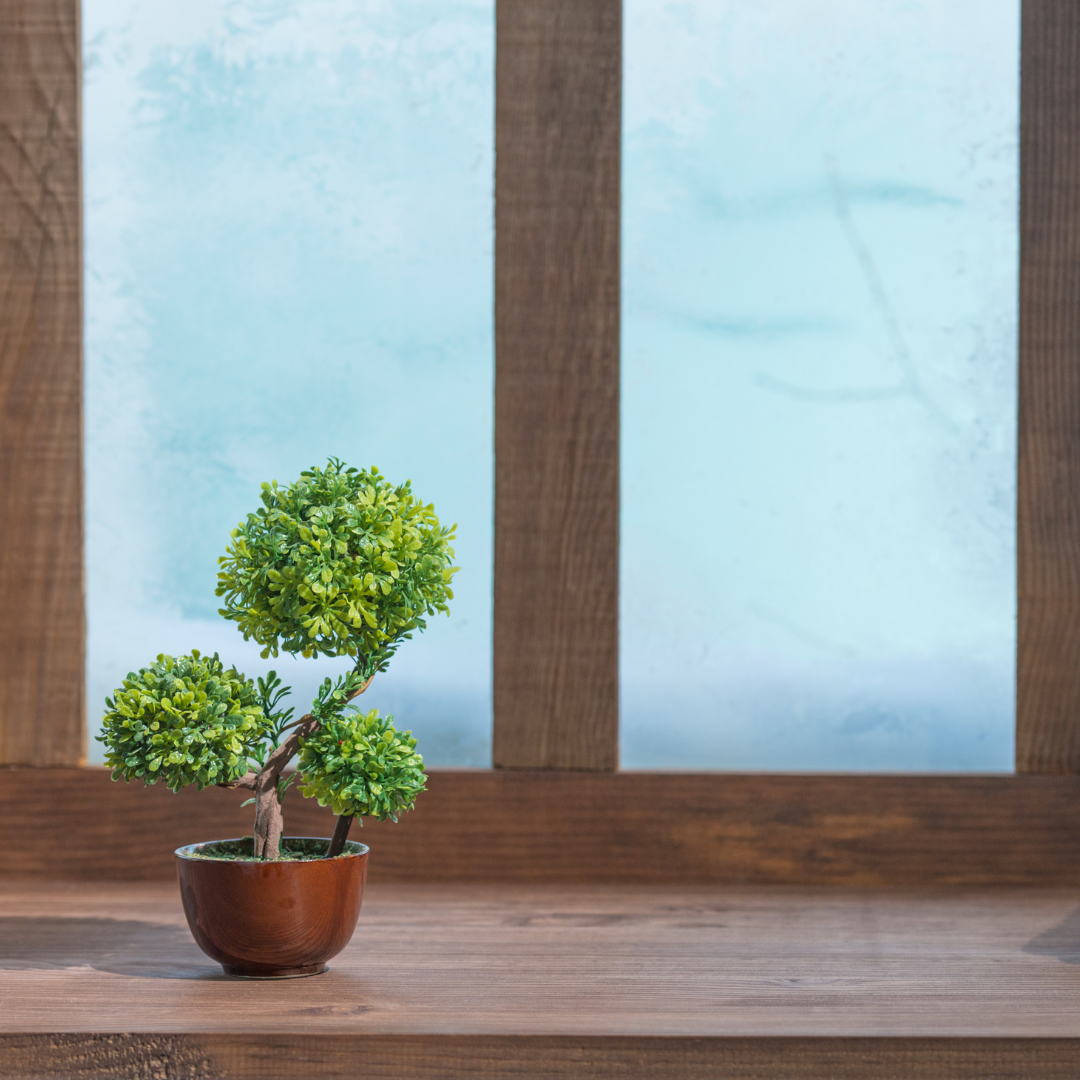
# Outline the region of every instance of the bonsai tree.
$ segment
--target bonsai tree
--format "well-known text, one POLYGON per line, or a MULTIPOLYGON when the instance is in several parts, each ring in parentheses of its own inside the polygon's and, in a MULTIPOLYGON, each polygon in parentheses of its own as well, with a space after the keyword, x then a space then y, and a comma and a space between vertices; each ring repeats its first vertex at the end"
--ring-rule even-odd
POLYGON ((221 564, 217 594, 225 599, 219 614, 237 623, 245 638, 263 645, 261 655, 348 656, 353 669, 336 680, 324 680, 308 713, 294 721, 294 709, 280 707, 290 692, 274 672, 252 681, 214 655, 158 656, 156 662, 131 674, 106 702, 102 736, 114 780, 164 781, 173 792, 191 783, 252 790, 255 808, 254 855, 264 859, 278 859, 282 832, 282 798, 294 778, 282 775, 297 753, 301 793, 333 808, 339 819, 327 855, 341 853, 354 817, 392 818, 412 807, 426 780, 414 738, 376 710, 363 713, 350 703, 388 663, 402 642, 426 627, 426 616, 448 611, 453 573, 453 529, 441 526, 432 506, 414 497, 409 482, 394 488, 375 468, 360 471, 332 458, 324 469, 313 467, 288 487, 263 483, 260 508, 234 530, 221 564))

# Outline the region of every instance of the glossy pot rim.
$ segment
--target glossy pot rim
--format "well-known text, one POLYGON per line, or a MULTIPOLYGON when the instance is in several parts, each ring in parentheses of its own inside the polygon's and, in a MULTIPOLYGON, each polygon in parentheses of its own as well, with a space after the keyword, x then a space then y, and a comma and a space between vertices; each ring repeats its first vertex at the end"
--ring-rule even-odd
MULTIPOLYGON (((370 850, 368 846, 358 841, 350 840, 346 843, 358 845, 358 850, 353 851, 347 850, 332 859, 284 860, 261 860, 211 859, 196 857, 191 853, 210 844, 238 842, 249 837, 236 837, 217 839, 184 845, 174 850, 175 857, 192 863, 203 864, 211 863, 229 865, 286 865, 290 866, 323 865, 328 862, 336 862, 367 857, 370 850)), ((329 843, 330 837, 282 836, 281 840, 317 840, 329 843)))

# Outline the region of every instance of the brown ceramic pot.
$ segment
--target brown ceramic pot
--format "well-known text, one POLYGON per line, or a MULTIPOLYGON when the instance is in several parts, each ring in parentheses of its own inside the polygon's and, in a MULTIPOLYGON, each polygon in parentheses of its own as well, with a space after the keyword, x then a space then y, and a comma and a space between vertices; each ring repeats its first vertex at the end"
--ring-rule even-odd
POLYGON ((175 850, 183 907, 195 941, 208 956, 221 963, 227 975, 246 978, 284 978, 318 974, 326 970, 326 961, 340 952, 351 939, 360 913, 366 876, 368 847, 351 842, 340 857, 307 861, 240 861, 191 857, 207 844, 190 845, 175 850))

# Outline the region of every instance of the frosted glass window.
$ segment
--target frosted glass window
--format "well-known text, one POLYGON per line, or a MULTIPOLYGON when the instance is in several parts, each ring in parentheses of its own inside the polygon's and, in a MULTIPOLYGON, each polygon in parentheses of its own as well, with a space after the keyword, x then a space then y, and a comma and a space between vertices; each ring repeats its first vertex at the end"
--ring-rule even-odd
POLYGON ((879 770, 1011 770, 1014 720, 1017 244, 1018 0, 626 0, 623 277, 622 760, 628 767, 879 770))
POLYGON ((86 245, 86 445, 89 723, 96 734, 105 696, 128 671, 150 662, 158 651, 216 650, 251 676, 275 665, 306 704, 322 677, 348 669, 348 660, 260 660, 257 648, 217 615, 216 563, 236 522, 257 506, 261 480, 288 481, 331 454, 404 481, 459 527, 453 617, 431 619, 426 633, 405 645, 363 699, 413 729, 430 764, 490 765, 491 694, 493 335, 492 317, 494 7, 489 0, 85 0, 83 7, 86 245))

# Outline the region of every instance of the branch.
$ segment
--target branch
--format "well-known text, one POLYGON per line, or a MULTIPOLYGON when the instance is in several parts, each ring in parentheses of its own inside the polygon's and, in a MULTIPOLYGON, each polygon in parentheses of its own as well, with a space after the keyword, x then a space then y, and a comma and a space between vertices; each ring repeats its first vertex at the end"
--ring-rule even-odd
POLYGON ((255 780, 256 789, 275 786, 278 778, 290 760, 298 752, 301 740, 314 732, 319 726, 319 722, 309 713, 290 726, 294 729, 270 754, 255 780))
POLYGON ((287 731, 304 723, 311 718, 311 714, 306 714, 305 716, 282 727, 278 733, 279 735, 287 731))
MULTIPOLYGON (((286 766, 299 750, 301 741, 316 731, 321 723, 310 713, 288 726, 292 731, 268 757, 253 783, 256 806, 254 837, 254 854, 259 857, 273 859, 278 858, 282 821, 280 802, 278 795, 278 781, 286 766)), ((349 700, 366 690, 372 680, 373 676, 345 698, 349 700)))
POLYGON ((219 782, 216 786, 228 789, 255 789, 257 774, 250 771, 245 775, 230 782, 219 782))
POLYGON ((344 848, 353 819, 353 815, 347 814, 338 817, 333 835, 328 846, 326 857, 331 858, 341 854, 344 848))
MULTIPOLYGON (((251 785, 256 792, 276 791, 278 779, 286 766, 299 750, 301 740, 314 733, 321 724, 310 712, 289 726, 293 730, 269 756, 251 785)), ((373 675, 345 699, 350 700, 364 691, 372 681, 373 675)))
POLYGON ((347 695, 346 701, 349 701, 363 693, 368 688, 374 677, 373 673, 362 685, 347 695))
MULTIPOLYGON (((241 777, 229 782, 220 782, 216 786, 228 789, 256 789, 258 779, 270 764, 288 744, 293 747, 284 763, 277 769, 275 779, 280 775, 288 761, 299 749, 299 738, 312 734, 318 725, 306 727, 302 732, 298 731, 296 740, 289 739, 278 747, 258 774, 250 771, 241 777)), ((302 725, 309 725, 313 718, 310 713, 280 729, 282 733, 292 728, 298 728, 302 725)), ((374 676, 370 676, 362 685, 347 696, 346 702, 362 693, 368 688, 374 676)))
MULTIPOLYGON (((372 675, 358 688, 353 691, 346 696, 346 702, 350 701, 357 696, 361 694, 367 689, 375 675, 372 675)), ((308 722, 312 719, 312 714, 307 714, 298 720, 292 722, 281 728, 281 733, 300 726, 308 722)), ((314 729, 306 734, 311 734, 314 729)))

